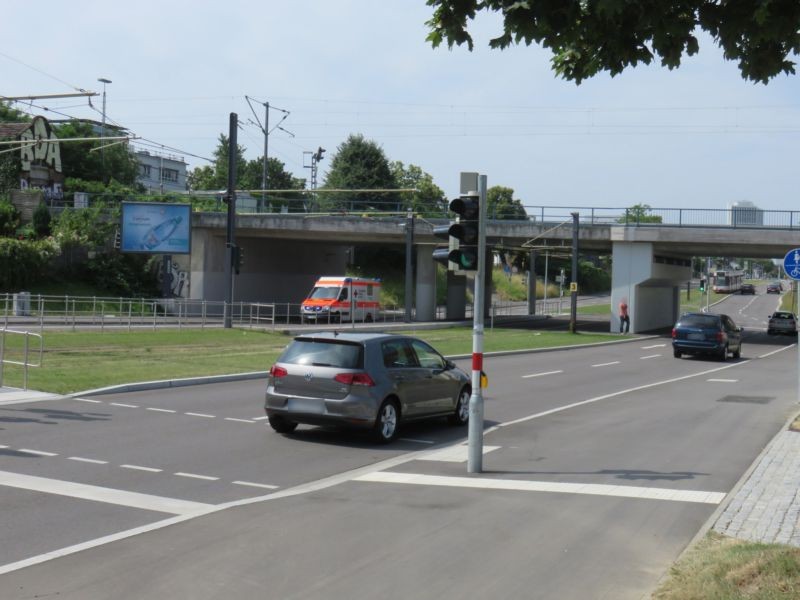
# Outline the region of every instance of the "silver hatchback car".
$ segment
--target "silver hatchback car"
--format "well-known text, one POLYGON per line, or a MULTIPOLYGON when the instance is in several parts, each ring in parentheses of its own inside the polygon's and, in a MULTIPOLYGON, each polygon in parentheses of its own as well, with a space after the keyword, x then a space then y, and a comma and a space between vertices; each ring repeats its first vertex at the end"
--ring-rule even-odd
POLYGON ((371 430, 376 441, 387 443, 396 438, 400 422, 436 417, 447 417, 452 424, 463 425, 468 421, 471 390, 469 376, 425 342, 412 337, 379 333, 344 333, 327 332, 298 336, 289 344, 269 371, 266 391, 265 410, 272 428, 279 433, 292 433, 298 424, 352 426, 371 430))

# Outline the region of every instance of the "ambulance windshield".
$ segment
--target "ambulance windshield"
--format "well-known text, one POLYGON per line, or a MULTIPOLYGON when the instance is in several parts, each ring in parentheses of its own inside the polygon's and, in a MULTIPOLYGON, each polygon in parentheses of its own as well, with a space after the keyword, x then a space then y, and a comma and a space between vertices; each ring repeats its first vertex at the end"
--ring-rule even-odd
POLYGON ((339 288, 337 287, 314 287, 308 298, 313 299, 321 300, 336 299, 338 294, 339 288))

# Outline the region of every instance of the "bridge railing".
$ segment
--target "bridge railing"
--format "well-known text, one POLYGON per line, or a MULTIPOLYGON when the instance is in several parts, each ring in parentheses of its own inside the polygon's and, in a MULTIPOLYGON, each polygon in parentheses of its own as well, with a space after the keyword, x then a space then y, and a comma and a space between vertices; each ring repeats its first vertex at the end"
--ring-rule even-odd
POLYGON ((640 207, 626 208, 597 207, 535 206, 525 206, 529 220, 546 225, 572 224, 572 213, 578 213, 580 226, 613 225, 635 227, 657 226, 687 227, 754 228, 785 229, 800 229, 800 211, 780 210, 765 210, 752 207, 735 207, 727 209, 683 208, 644 208, 640 207))

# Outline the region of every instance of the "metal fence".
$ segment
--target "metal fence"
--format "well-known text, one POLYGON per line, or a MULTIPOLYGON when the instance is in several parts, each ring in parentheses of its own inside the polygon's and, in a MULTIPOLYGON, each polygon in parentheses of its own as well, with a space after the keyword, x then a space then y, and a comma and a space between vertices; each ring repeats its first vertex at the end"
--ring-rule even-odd
MULTIPOLYGON (((290 325, 334 325, 338 326, 377 325, 388 323, 403 323, 406 319, 406 311, 404 306, 383 305, 368 322, 361 319, 341 321, 337 315, 318 316, 312 320, 304 316, 299 303, 226 302, 171 298, 139 298, 36 295, 23 292, 17 294, 5 293, 0 295, 0 320, 5 328, 13 327, 43 330, 48 327, 62 329, 128 330, 155 329, 161 327, 184 328, 218 328, 224 326, 226 314, 230 315, 234 327, 273 329, 290 325)), ((527 301, 494 301, 489 308, 489 314, 493 317, 528 315, 527 301)), ((535 315, 557 315, 569 310, 569 296, 536 301, 535 315)), ((437 321, 447 319, 446 306, 437 306, 434 317, 437 321)), ((472 319, 473 306, 467 303, 465 319, 472 319)), ((411 309, 411 321, 416 320, 416 311, 411 309)), ((581 299, 581 304, 590 301, 581 299)))
POLYGON ((0 332, 0 387, 3 386, 5 364, 23 366, 23 389, 28 390, 28 371, 30 367, 41 367, 42 363, 43 349, 43 339, 41 334, 34 333, 27 331, 22 331, 3 328, 0 332), (21 347, 8 343, 8 336, 22 336, 21 347), (38 341, 38 349, 31 350, 30 338, 38 341), (38 356, 36 362, 31 361, 32 352, 38 356))

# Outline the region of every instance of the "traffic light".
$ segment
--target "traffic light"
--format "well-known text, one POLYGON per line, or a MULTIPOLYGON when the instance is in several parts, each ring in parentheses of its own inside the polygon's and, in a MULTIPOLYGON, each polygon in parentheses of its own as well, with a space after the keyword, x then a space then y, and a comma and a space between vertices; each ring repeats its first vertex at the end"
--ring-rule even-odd
POLYGON ((700 281, 699 288, 700 292, 704 292, 705 290, 706 285, 706 281, 705 279, 701 279, 700 281))
POLYGON ((231 259, 233 268, 236 275, 240 274, 241 267, 244 263, 244 251, 242 247, 238 245, 233 245, 232 248, 231 259))
POLYGON ((460 270, 469 271, 476 271, 478 267, 478 246, 480 223, 480 199, 478 195, 464 195, 453 200, 450 204, 450 210, 459 216, 458 221, 449 227, 449 235, 459 243, 456 248, 450 251, 448 256, 449 260, 456 264, 460 270))

